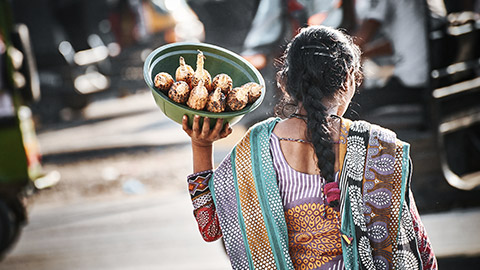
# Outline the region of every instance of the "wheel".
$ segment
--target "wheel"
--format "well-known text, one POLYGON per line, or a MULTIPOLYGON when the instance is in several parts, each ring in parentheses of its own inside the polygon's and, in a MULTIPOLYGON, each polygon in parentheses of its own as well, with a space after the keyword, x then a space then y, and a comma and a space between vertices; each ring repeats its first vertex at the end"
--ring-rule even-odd
POLYGON ((9 249, 15 242, 18 238, 20 231, 20 223, 16 214, 13 209, 12 210, 4 200, 0 200, 0 258, 3 258, 6 253, 9 249))

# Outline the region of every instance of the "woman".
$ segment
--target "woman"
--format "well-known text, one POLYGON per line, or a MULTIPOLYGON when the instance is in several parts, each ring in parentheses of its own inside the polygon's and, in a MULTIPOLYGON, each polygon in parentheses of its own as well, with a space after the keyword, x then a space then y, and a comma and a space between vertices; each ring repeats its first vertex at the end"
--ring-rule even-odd
POLYGON ((349 37, 341 32, 327 27, 317 26, 303 29, 288 45, 278 77, 279 87, 298 104, 296 112, 286 119, 269 119, 252 127, 214 172, 212 162, 212 142, 230 135, 231 129, 227 124, 223 130, 221 119, 211 131, 208 118, 201 127, 197 116, 190 130, 184 117, 183 129, 191 137, 194 163, 194 174, 188 177, 189 187, 200 232, 206 241, 212 241, 222 237, 233 269, 436 269, 436 261, 409 188, 411 169, 408 144, 398 140, 393 132, 363 121, 352 122, 341 117, 348 107, 360 78, 360 52, 349 37))

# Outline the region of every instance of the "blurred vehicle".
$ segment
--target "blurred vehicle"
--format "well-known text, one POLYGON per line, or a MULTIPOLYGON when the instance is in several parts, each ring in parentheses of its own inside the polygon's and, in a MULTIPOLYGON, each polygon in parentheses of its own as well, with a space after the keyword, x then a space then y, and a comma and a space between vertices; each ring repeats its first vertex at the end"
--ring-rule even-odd
POLYGON ((142 57, 149 53, 142 51, 154 45, 156 47, 168 42, 187 41, 199 41, 203 39, 203 26, 184 0, 41 0, 37 1, 19 0, 13 2, 16 23, 24 23, 30 28, 33 50, 37 61, 42 94, 41 101, 33 107, 35 116, 39 117, 41 123, 56 122, 62 120, 68 120, 80 115, 82 109, 97 97, 108 96, 107 92, 120 91, 124 88, 136 88, 142 80, 140 69, 143 61, 142 57))
POLYGON ((42 188, 55 184, 59 179, 59 175, 47 174, 43 173, 40 161, 40 154, 31 112, 28 106, 37 101, 40 94, 38 75, 36 68, 35 59, 32 53, 28 28, 21 24, 13 24, 10 1, 0 0, 0 150, 0 199, 0 258, 14 244, 17 239, 22 227, 27 222, 27 215, 25 201, 26 196, 35 188, 42 188))
MULTIPOLYGON (((433 119, 435 124, 441 168, 446 179, 451 186, 464 190, 480 189, 480 49, 480 1, 477 1, 477 10, 457 9, 451 6, 447 5, 450 9, 445 24, 430 30, 431 59, 431 92, 432 102, 431 106, 433 119)), ((474 3, 476 1, 463 1, 474 3)))
POLYGON ((68 108, 78 110, 86 106, 92 94, 109 89, 110 83, 109 74, 111 67, 110 58, 119 53, 119 49, 115 42, 110 30, 108 19, 108 4, 104 1, 89 0, 85 1, 67 0, 43 0, 35 1, 20 0, 12 2, 16 22, 26 24, 30 30, 33 49, 37 62, 42 93, 41 101, 33 108, 35 113, 40 117, 42 122, 59 121, 61 109, 68 108))
MULTIPOLYGON (((366 119, 395 130, 401 139, 408 141, 412 144, 412 159, 414 165, 412 186, 417 195, 417 204, 419 208, 431 211, 447 210, 456 207, 464 207, 479 206, 480 184, 480 49, 480 1, 446 1, 442 8, 443 1, 436 1, 436 7, 426 0, 424 5, 430 8, 426 21, 428 58, 428 82, 424 98, 417 104, 384 104, 369 115, 366 119), (436 9, 441 6, 442 16, 436 9), (463 4, 470 3, 470 7, 463 4)), ((382 84, 393 72, 392 62, 385 59, 376 59, 376 75, 369 78, 378 81, 369 81, 371 85, 382 84), (382 66, 382 61, 387 66, 382 66)), ((365 67, 371 67, 373 62, 369 62, 365 67)), ((370 76, 367 70, 365 76, 370 76)))
POLYGON ((116 41, 119 45, 121 49, 121 53, 112 59, 111 88, 120 96, 126 95, 134 93, 138 90, 143 90, 146 86, 143 79, 143 63, 148 54, 156 48, 168 43, 184 41, 188 41, 199 42, 204 40, 204 27, 196 15, 189 7, 184 0, 115 0, 109 1, 110 11, 109 20, 111 24, 111 29, 116 41))
POLYGON ((243 43, 248 32, 258 6, 258 0, 231 1, 232 0, 187 0, 188 4, 196 14, 203 25, 205 30, 205 42, 223 47, 238 53, 240 53, 242 48, 243 43))
POLYGON ((184 0, 110 0, 108 4, 110 11, 109 19, 112 26, 112 31, 117 41, 122 48, 141 43, 149 43, 153 38, 160 37, 166 42, 170 43, 184 41, 195 41, 199 42, 204 40, 204 33, 203 24, 199 21, 197 16, 184 0))

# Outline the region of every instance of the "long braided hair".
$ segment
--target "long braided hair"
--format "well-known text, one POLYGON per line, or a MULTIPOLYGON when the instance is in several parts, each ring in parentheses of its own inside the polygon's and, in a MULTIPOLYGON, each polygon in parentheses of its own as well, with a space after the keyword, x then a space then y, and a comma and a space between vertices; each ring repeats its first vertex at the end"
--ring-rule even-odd
MULTIPOLYGON (((317 160, 317 165, 323 178, 329 183, 335 181, 334 171, 335 155, 329 125, 327 120, 329 116, 324 103, 325 99, 335 99, 342 98, 346 91, 347 76, 352 75, 357 79, 361 78, 360 67, 360 50, 352 41, 350 37, 338 30, 323 26, 311 26, 301 30, 287 46, 285 53, 281 60, 281 68, 277 75, 277 81, 280 89, 293 100, 297 102, 302 102, 304 108, 307 113, 307 132, 306 137, 312 142, 317 160)), ((330 205, 337 205, 339 201, 335 201, 330 205)))

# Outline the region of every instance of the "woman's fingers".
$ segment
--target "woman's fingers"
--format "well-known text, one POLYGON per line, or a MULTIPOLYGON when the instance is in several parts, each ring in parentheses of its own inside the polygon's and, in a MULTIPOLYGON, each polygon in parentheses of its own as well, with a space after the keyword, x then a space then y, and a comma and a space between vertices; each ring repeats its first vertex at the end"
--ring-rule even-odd
POLYGON ((210 134, 210 119, 208 117, 204 117, 203 122, 202 130, 202 134, 205 138, 209 136, 210 134))
POLYGON ((182 119, 182 125, 183 129, 187 134, 187 135, 191 136, 192 130, 189 128, 188 123, 188 116, 186 115, 184 115, 182 119))
POLYGON ((229 124, 230 123, 226 123, 224 128, 220 134, 220 138, 224 138, 231 134, 233 130, 232 129, 229 124))
POLYGON ((220 133, 222 129, 223 125, 223 123, 224 119, 220 118, 218 119, 217 120, 213 130, 213 134, 216 136, 218 136, 220 133))
POLYGON ((200 116, 196 115, 195 114, 192 127, 193 133, 194 133, 198 136, 200 132, 200 126, 199 122, 200 120, 200 116))
POLYGON ((226 137, 232 133, 232 129, 228 122, 223 126, 224 120, 223 118, 216 119, 216 123, 213 129, 210 129, 210 118, 206 117, 204 118, 202 127, 200 124, 201 117, 197 115, 194 116, 192 127, 190 128, 188 124, 188 116, 184 115, 182 119, 182 128, 190 137, 203 140, 210 141, 215 141, 222 138, 226 137))

